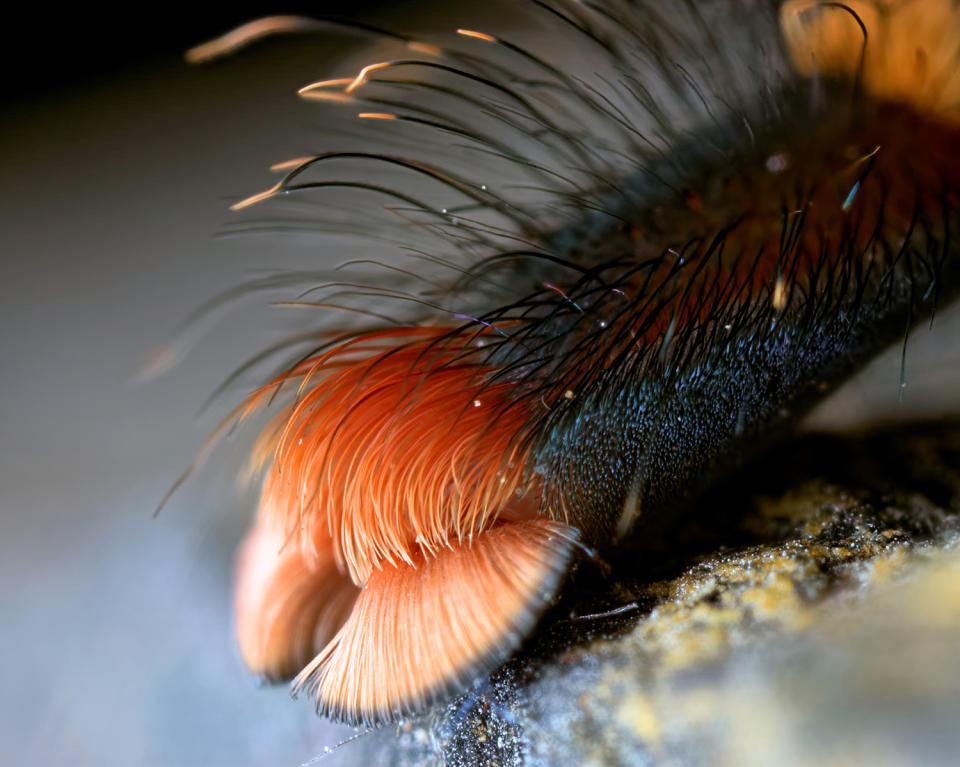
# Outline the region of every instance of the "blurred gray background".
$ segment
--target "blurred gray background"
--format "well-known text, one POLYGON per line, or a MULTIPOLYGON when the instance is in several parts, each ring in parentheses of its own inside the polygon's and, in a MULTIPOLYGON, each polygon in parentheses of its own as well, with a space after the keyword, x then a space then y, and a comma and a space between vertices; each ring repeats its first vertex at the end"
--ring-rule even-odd
MULTIPOLYGON (((257 690, 238 661, 230 624, 231 557, 252 505, 233 483, 239 452, 229 447, 183 487, 155 520, 151 515, 158 501, 189 462, 223 409, 197 419, 198 407, 233 366, 267 342, 258 311, 234 312, 208 330, 181 364, 158 379, 137 383, 137 372, 153 350, 171 339, 181 319, 212 295, 262 267, 332 264, 344 256, 315 238, 268 236, 217 237, 232 221, 228 204, 271 183, 266 168, 273 162, 316 151, 324 130, 322 108, 298 101, 295 89, 316 78, 345 73, 336 63, 356 38, 339 42, 301 38, 268 42, 215 65, 191 68, 170 56, 14 103, 0 113, 0 245, 4 261, 0 294, 0 544, 0 761, 6 764, 298 765, 353 732, 316 719, 308 701, 290 702, 285 688, 257 690)), ((903 402, 898 402, 899 350, 893 350, 814 417, 817 427, 844 428, 875 421, 960 411, 958 311, 912 334, 903 402)))
POLYGON ((255 322, 233 314, 227 330, 216 328, 181 365, 159 379, 137 384, 137 372, 152 350, 171 339, 181 319, 213 294, 242 280, 253 267, 303 264, 318 257, 319 245, 276 238, 217 238, 229 220, 228 203, 269 183, 268 164, 304 151, 317 130, 317 112, 295 98, 296 89, 324 71, 335 52, 313 39, 268 43, 215 66, 190 68, 171 57, 18 104, 0 116, 3 278, 0 282, 0 392, 0 657, 0 763, 23 765, 298 765, 347 734, 315 717, 308 702, 292 703, 285 688, 257 690, 238 661, 230 624, 231 551, 251 510, 228 476, 213 465, 181 490, 155 520, 151 512, 195 453, 221 411, 198 421, 196 412, 221 378, 262 343, 255 322))

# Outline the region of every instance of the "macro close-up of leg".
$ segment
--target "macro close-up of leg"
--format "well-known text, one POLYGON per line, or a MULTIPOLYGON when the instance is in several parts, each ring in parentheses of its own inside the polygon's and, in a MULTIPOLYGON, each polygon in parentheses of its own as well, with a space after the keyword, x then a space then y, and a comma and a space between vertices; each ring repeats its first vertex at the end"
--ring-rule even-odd
MULTIPOLYGON (((417 3, 258 18, 196 42, 169 83, 210 83, 226 105, 182 105, 183 126, 208 107, 222 132, 183 127, 219 232, 208 267, 193 249, 158 266, 151 319, 129 327, 153 346, 124 362, 163 435, 146 514, 180 554, 159 569, 142 597, 176 604, 180 579, 210 580, 176 611, 183 636, 156 642, 155 657, 211 671, 203 700, 230 699, 236 711, 181 742, 175 688, 144 704, 143 763, 289 764, 480 765, 589 765, 950 764, 959 746, 960 680, 953 653, 960 637, 960 346, 960 59, 960 8, 951 0, 689 0, 538 0, 485 8, 417 3), (164 419, 200 412, 200 427, 164 419), (268 689, 232 689, 245 675, 268 689), (242 730, 227 756, 216 744, 242 730)), ((147 665, 147 702, 169 677, 147 665)), ((147 425, 128 444, 146 445, 147 425)))

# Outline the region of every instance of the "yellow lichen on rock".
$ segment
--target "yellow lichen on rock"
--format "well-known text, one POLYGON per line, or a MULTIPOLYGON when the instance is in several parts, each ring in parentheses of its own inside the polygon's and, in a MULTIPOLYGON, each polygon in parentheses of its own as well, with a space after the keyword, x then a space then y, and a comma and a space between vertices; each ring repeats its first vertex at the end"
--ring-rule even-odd
POLYGON ((629 728, 636 736, 654 748, 660 745, 662 734, 657 708, 649 696, 639 691, 634 691, 627 695, 616 709, 616 714, 620 723, 629 728))

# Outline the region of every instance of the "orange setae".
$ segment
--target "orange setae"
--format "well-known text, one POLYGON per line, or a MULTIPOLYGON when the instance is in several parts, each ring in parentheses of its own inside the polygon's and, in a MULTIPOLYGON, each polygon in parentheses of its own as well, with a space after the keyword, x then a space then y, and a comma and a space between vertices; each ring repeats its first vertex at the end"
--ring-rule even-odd
MULTIPOLYGON (((412 563, 419 550, 432 555, 453 541, 461 542, 481 532, 500 515, 516 518, 533 516, 538 512, 539 498, 535 482, 527 477, 522 433, 530 412, 514 399, 516 384, 486 381, 486 371, 447 329, 411 328, 364 336, 300 365, 287 379, 300 381, 300 396, 270 427, 258 450, 261 460, 272 461, 264 484, 260 513, 263 520, 298 541, 308 559, 325 556, 329 545, 339 566, 359 585, 384 564, 412 563)), ((271 386, 256 395, 268 396, 271 386)))
POLYGON ((502 661, 531 629, 543 608, 551 601, 568 564, 575 538, 571 528, 542 518, 499 524, 471 541, 444 549, 432 557, 417 555, 412 563, 377 570, 363 588, 353 611, 338 634, 296 678, 295 689, 309 689, 317 695, 318 709, 343 721, 380 721, 418 710, 450 688, 466 686, 480 667, 502 661))

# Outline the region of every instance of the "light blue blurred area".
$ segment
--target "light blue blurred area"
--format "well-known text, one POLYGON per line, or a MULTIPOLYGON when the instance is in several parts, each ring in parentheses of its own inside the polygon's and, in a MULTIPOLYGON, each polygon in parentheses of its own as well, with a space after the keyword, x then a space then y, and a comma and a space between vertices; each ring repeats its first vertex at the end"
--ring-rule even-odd
POLYGON ((180 320, 216 292, 243 279, 249 268, 301 264, 317 258, 317 245, 274 238, 217 239, 230 201, 264 186, 268 164, 303 151, 316 128, 316 111, 298 101, 294 92, 329 62, 330 50, 297 41, 267 45, 216 66, 191 69, 174 61, 0 114, 0 237, 4 263, 0 295, 0 557, 0 658, 0 763, 14 765, 297 765, 353 731, 317 719, 308 701, 290 702, 287 689, 257 690, 237 659, 230 621, 231 552, 251 511, 226 470, 238 464, 230 451, 182 489, 155 520, 152 511, 205 438, 222 409, 198 422, 194 414, 224 374, 263 343, 255 317, 236 313, 172 373, 138 386, 132 382, 150 351, 169 339, 180 320))

